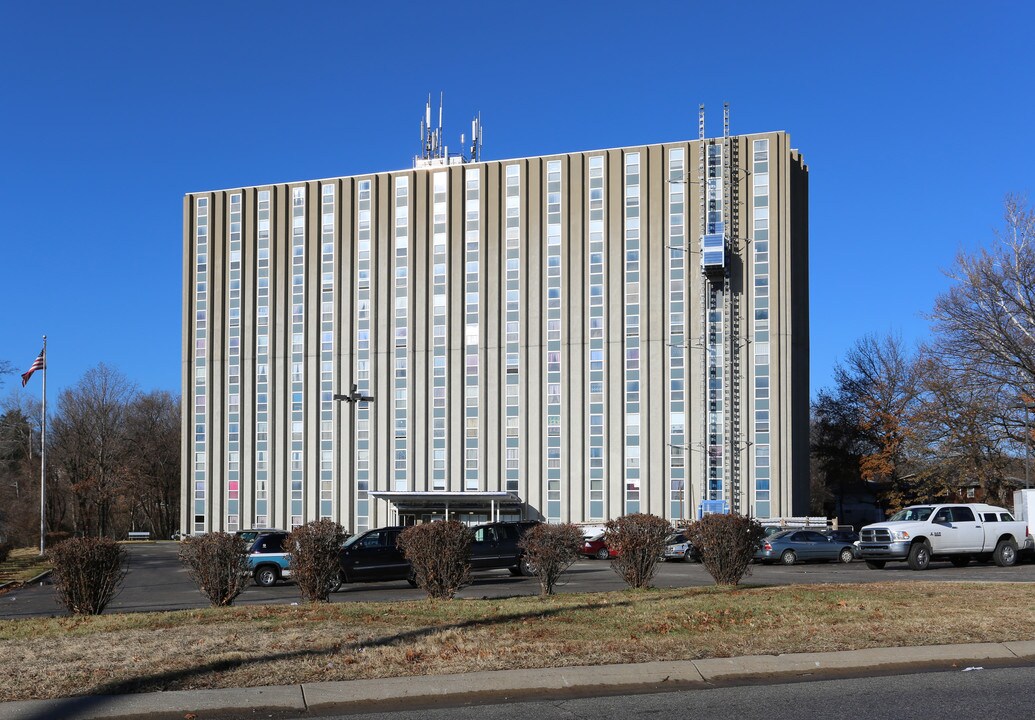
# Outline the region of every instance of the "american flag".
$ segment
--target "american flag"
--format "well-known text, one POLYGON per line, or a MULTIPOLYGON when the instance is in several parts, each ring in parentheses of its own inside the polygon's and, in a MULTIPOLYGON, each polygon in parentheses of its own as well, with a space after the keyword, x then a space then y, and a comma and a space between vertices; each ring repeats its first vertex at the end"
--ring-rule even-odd
POLYGON ((45 369, 46 365, 45 354, 45 348, 43 349, 33 362, 29 370, 21 375, 23 388, 27 383, 36 370, 45 369))

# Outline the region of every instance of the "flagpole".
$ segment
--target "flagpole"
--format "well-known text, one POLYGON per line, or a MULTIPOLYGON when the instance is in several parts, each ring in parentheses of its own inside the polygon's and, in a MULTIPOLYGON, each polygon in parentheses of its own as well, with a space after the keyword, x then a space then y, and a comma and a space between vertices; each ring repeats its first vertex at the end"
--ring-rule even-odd
POLYGON ((43 355, 44 359, 43 374, 42 407, 41 444, 41 487, 40 510, 40 556, 45 553, 46 545, 45 538, 46 516, 46 427, 47 423, 46 404, 46 390, 47 368, 48 361, 46 353, 46 336, 43 335, 43 355))

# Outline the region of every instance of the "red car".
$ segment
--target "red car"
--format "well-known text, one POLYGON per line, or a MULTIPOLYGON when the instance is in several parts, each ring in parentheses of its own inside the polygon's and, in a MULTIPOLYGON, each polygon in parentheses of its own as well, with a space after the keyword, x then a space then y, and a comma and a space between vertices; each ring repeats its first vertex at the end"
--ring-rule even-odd
POLYGON ((607 547, 604 541, 604 535, 600 534, 595 536, 584 539, 579 553, 587 557, 594 557, 602 560, 606 560, 617 555, 616 551, 607 547))

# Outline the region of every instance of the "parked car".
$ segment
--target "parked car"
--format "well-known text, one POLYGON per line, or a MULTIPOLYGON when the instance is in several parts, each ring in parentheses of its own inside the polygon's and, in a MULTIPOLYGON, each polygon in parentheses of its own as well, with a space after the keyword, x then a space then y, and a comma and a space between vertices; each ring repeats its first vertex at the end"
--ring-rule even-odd
POLYGON ((281 533, 288 534, 289 531, 276 528, 261 528, 257 529, 239 530, 235 532, 236 536, 241 538, 247 542, 252 543, 261 533, 281 533))
POLYGON ((663 556, 665 560, 678 560, 690 562, 699 560, 699 554, 687 537, 684 533, 676 533, 669 536, 666 540, 666 544, 663 556))
MULTIPOLYGON (((412 585, 416 585, 409 562, 397 545, 398 537, 406 528, 396 526, 372 530, 349 537, 339 555, 340 578, 343 583, 374 581, 407 580, 412 585)), ((539 523, 533 522, 495 522, 478 525, 471 528, 473 536, 470 560, 472 570, 507 569, 515 576, 533 574, 524 561, 523 552, 518 546, 518 542, 526 531, 539 523)))
POLYGON ((604 534, 602 533, 593 537, 585 539, 580 550, 580 554, 587 557, 605 560, 617 556, 617 552, 607 547, 604 541, 604 534))
POLYGON ((249 549, 248 562, 249 569, 256 584, 265 587, 270 587, 282 580, 290 578, 289 556, 283 546, 288 533, 280 530, 262 530, 257 531, 249 549))
POLYGON ((398 537, 405 528, 398 526, 391 526, 367 531, 353 535, 346 540, 339 554, 340 579, 343 583, 400 580, 407 580, 415 587, 410 565, 397 545, 398 537))
POLYGON ((852 544, 860 539, 859 533, 851 529, 829 529, 823 533, 835 539, 834 541, 852 544))
POLYGON ((851 562, 855 557, 855 549, 852 544, 836 540, 832 537, 813 530, 798 529, 800 530, 786 530, 764 539, 753 557, 763 563, 781 562, 786 565, 792 565, 799 561, 811 561, 815 560, 830 561, 834 560, 845 563, 851 562))
POLYGON ((506 568, 515 576, 523 575, 530 576, 534 574, 525 561, 523 551, 518 545, 520 539, 530 529, 540 523, 531 521, 513 522, 505 522, 501 521, 477 525, 471 528, 473 533, 473 540, 471 548, 471 570, 499 569, 506 568))

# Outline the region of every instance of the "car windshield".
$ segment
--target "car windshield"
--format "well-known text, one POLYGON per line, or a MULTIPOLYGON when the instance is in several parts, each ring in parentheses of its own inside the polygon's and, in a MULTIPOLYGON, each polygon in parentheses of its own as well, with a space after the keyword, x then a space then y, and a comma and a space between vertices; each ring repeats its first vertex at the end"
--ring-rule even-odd
POLYGON ((933 511, 933 507, 911 507, 903 509, 891 516, 888 521, 924 521, 928 519, 933 511))
POLYGON ((680 533, 676 533, 669 536, 666 540, 666 544, 677 544, 686 542, 685 536, 680 533))
POLYGON ((351 535, 344 543, 342 547, 345 548, 349 547, 362 537, 366 533, 356 533, 358 534, 351 535))

